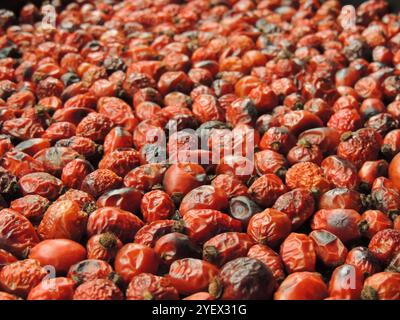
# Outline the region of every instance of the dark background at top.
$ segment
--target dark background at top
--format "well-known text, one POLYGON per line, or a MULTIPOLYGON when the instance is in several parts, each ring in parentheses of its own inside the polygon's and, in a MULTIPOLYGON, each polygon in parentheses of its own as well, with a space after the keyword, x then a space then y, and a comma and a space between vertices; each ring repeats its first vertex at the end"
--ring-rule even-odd
MULTIPOLYGON (((16 13, 18 13, 21 7, 25 4, 30 2, 32 3, 39 4, 44 1, 38 0, 0 0, 0 9, 7 9, 12 10, 16 13)), ((391 11, 394 11, 399 12, 400 10, 400 0, 387 0, 391 7, 391 11)), ((366 1, 367 0, 342 0, 343 5, 345 4, 349 4, 358 5, 366 1)), ((62 0, 63 3, 69 3, 73 1, 74 0, 62 0)))

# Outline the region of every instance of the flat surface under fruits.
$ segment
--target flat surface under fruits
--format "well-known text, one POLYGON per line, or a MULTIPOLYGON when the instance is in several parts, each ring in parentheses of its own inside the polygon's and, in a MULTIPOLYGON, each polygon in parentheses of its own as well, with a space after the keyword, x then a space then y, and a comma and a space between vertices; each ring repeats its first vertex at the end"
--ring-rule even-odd
POLYGON ((27 4, 17 13, 0 8, 0 300, 269 300, 400 300, 400 16, 383 0, 365 1, 356 8, 334 0, 129 0, 78 0, 62 6, 27 4))

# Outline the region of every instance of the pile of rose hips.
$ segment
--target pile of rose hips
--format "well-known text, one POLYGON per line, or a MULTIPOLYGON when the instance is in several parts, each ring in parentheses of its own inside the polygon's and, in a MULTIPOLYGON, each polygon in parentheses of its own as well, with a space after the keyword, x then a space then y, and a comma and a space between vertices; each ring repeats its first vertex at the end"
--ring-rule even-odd
POLYGON ((202 0, 184 1, 162 0, 78 0, 57 10, 56 25, 33 4, 25 5, 18 16, 4 9, 0 13, 0 299, 313 299, 400 299, 400 16, 389 12, 386 0, 368 0, 353 12, 348 7, 346 16, 339 0, 202 0))

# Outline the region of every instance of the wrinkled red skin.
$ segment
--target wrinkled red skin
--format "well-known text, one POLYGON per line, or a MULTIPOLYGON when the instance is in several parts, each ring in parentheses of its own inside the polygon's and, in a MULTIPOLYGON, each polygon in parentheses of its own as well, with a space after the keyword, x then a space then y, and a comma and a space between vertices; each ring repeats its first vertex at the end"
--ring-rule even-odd
POLYGON ((111 130, 106 136, 104 140, 103 149, 104 147, 104 153, 107 154, 120 148, 131 148, 133 145, 133 138, 131 133, 125 129, 121 127, 117 126, 112 129, 111 130))
POLYGON ((163 176, 165 172, 166 168, 163 164, 147 164, 138 167, 129 172, 124 178, 123 182, 126 187, 132 187, 144 192, 149 191, 153 186, 162 182, 163 176))
POLYGON ((10 204, 10 209, 14 210, 22 214, 26 217, 31 221, 39 221, 43 216, 50 204, 49 200, 39 195, 26 195, 26 196, 13 200, 10 204))
POLYGON ((265 132, 260 141, 259 146, 261 150, 272 150, 278 152, 282 154, 287 154, 291 148, 295 145, 296 141, 295 137, 291 134, 287 128, 283 127, 271 127, 265 132))
POLYGON ((40 265, 36 260, 30 259, 24 259, 26 260, 17 261, 6 266, 1 269, 0 274, 0 287, 5 291, 9 293, 20 297, 25 298, 31 290, 33 288, 41 282, 41 281, 47 274, 46 270, 40 266, 40 265))
POLYGON ((399 273, 389 272, 386 271, 375 274, 365 280, 363 289, 361 293, 362 300, 398 300, 399 298, 400 275, 399 273))
POLYGON ((371 197, 375 205, 375 209, 380 210, 389 215, 393 213, 396 214, 400 205, 400 194, 398 190, 392 181, 388 179, 383 177, 379 177, 373 182, 371 193, 371 197))
POLYGON ((96 198, 108 191, 120 187, 122 183, 122 179, 112 171, 107 169, 97 169, 86 176, 83 180, 81 184, 81 190, 86 192, 96 198))
POLYGON ((217 267, 206 261, 198 259, 189 258, 185 258, 173 262, 171 266, 167 277, 180 294, 190 295, 197 292, 206 290, 213 279, 217 276, 219 271, 217 267))
POLYGON ((337 187, 340 188, 356 189, 359 183, 358 179, 357 168, 349 161, 341 157, 334 155, 336 156, 330 156, 324 159, 321 164, 322 169, 325 177, 333 184, 337 187))
POLYGON ((247 255, 248 257, 257 259, 266 265, 272 272, 277 283, 277 285, 282 282, 285 277, 285 273, 283 263, 280 255, 273 250, 268 247, 264 245, 258 244, 254 244, 248 251, 247 255))
POLYGON ((13 150, 15 151, 10 151, 5 154, 0 161, 1 166, 12 174, 20 178, 30 173, 39 172, 44 172, 45 169, 42 163, 25 153, 19 151, 13 150))
POLYGON ((356 8, 357 26, 351 29, 341 25, 347 18, 340 1, 275 1, 158 1, 139 3, 100 0, 87 3, 80 1, 58 9, 58 26, 53 30, 40 28, 41 9, 33 4, 24 5, 20 13, 0 12, 0 220, 0 265, 0 276, 5 267, 8 279, 0 280, 0 299, 166 299, 270 299, 273 295, 257 274, 250 280, 249 269, 263 269, 256 263, 245 264, 243 259, 257 259, 272 272, 274 299, 399 299, 399 279, 400 185, 400 35, 399 18, 383 0, 367 1, 356 8), (191 268, 184 266, 183 277, 177 272, 178 289, 168 280, 170 267, 189 257, 212 265, 185 279, 191 268), (39 283, 43 266, 50 264, 56 267, 57 278, 39 283), (355 267, 355 288, 340 286, 355 267), (42 266, 21 266, 34 257, 42 266), (73 264, 74 281, 65 277, 73 264), (143 280, 137 285, 130 282, 131 275, 143 280), (122 281, 112 267, 122 268, 122 281), (218 268, 231 270, 225 279, 218 268), (238 267, 228 267, 239 258, 238 267), (124 245, 137 248, 128 251, 124 245))
POLYGON ((236 258, 245 256, 250 248, 254 243, 248 235, 244 233, 231 232, 227 232, 215 236, 204 243, 203 248, 203 259, 212 263, 218 266, 221 266, 230 261, 236 258))
POLYGON ((79 136, 89 138, 96 142, 103 142, 105 137, 111 129, 113 125, 112 121, 108 117, 101 114, 93 112, 94 113, 90 113, 79 122, 76 129, 76 135, 79 136))
POLYGON ((286 158, 282 155, 272 150, 264 150, 259 152, 255 153, 254 157, 255 159, 254 163, 256 170, 259 175, 270 173, 275 174, 279 176, 281 172, 285 172, 286 168, 288 165, 286 158))
POLYGON ((184 225, 186 233, 191 239, 198 243, 203 243, 214 236, 222 232, 235 231, 239 232, 242 228, 242 225, 240 221, 232 218, 226 214, 216 210, 208 209, 194 209, 187 212, 182 218, 184 225))
POLYGON ((160 261, 160 259, 156 253, 153 249, 146 246, 135 243, 129 243, 122 247, 118 252, 116 256, 114 264, 115 270, 121 277, 125 284, 127 284, 131 281, 133 277, 143 272, 147 273, 156 274, 160 261))
POLYGON ((212 180, 211 184, 215 189, 219 190, 224 193, 228 199, 230 199, 237 196, 243 196, 247 195, 248 189, 246 185, 239 179, 236 177, 232 175, 226 174, 219 174, 212 180))
POLYGON ((95 200, 91 195, 83 191, 74 189, 69 189, 69 190, 60 196, 56 201, 60 201, 67 200, 75 201, 79 206, 81 210, 85 209, 86 205, 93 204, 95 200))
POLYGON ((352 162, 359 169, 363 163, 367 161, 372 161, 377 159, 380 149, 382 142, 382 137, 378 132, 371 128, 362 128, 352 133, 348 138, 341 141, 338 147, 337 152, 338 155, 352 162))
POLYGON ((112 207, 104 207, 98 209, 92 213, 89 217, 87 225, 87 234, 90 236, 106 232, 111 232, 115 234, 123 243, 127 243, 133 240, 137 231, 142 228, 144 224, 138 217, 131 213, 118 208, 112 207))
POLYGON ((314 213, 315 203, 314 198, 311 192, 305 189, 297 188, 281 195, 274 203, 273 208, 286 214, 287 214, 292 224, 292 231, 298 228, 314 213))
POLYGON ((77 136, 75 136, 68 139, 63 139, 56 142, 55 146, 58 147, 66 147, 70 148, 86 158, 91 158, 95 156, 98 152, 98 145, 93 141, 88 138, 77 136))
POLYGON ((15 295, 4 292, 0 292, 0 301, 13 300, 19 300, 22 298, 20 298, 15 295))
POLYGON ((352 265, 358 270, 366 277, 381 271, 381 267, 379 262, 368 248, 364 247, 355 247, 349 251, 345 261, 345 264, 352 265))
POLYGON ((46 198, 50 200, 54 200, 60 195, 63 185, 61 180, 47 173, 43 172, 38 172, 36 173, 31 173, 23 176, 19 181, 19 185, 23 194, 26 195, 33 194, 37 194, 46 198))
POLYGON ((31 138, 33 139, 26 140, 18 144, 15 148, 20 151, 25 153, 33 157, 35 154, 44 149, 52 147, 51 146, 51 142, 49 139, 45 138, 31 138))
POLYGON ((320 118, 314 114, 308 111, 300 110, 292 111, 286 114, 282 117, 280 121, 281 125, 287 127, 291 133, 297 136, 306 130, 318 127, 322 127, 323 124, 320 118))
POLYGON ((75 291, 73 298, 73 300, 123 300, 123 294, 120 290, 112 281, 103 279, 97 279, 90 281, 86 282, 79 286, 75 291))
POLYGON ((347 249, 338 237, 331 233, 327 231, 323 230, 313 230, 309 236, 314 244, 315 251, 319 260, 323 262, 327 266, 338 266, 342 264, 346 258, 347 254, 347 249))
POLYGON ((118 251, 123 245, 121 241, 112 233, 104 233, 98 234, 93 236, 89 238, 86 244, 87 256, 88 259, 94 259, 103 260, 107 262, 113 261, 118 251))
POLYGON ((216 168, 216 174, 229 174, 233 175, 238 179, 244 182, 248 181, 249 178, 253 175, 254 171, 254 166, 253 162, 244 156, 236 155, 229 155, 222 158, 216 168))
POLYGON ((73 280, 78 285, 85 282, 97 279, 112 279, 113 273, 113 269, 111 265, 104 261, 100 260, 90 259, 82 260, 75 264, 70 267, 68 272, 67 277, 73 280))
POLYGON ((297 233, 291 233, 283 242, 280 248, 280 254, 287 273, 292 273, 304 271, 308 271, 312 272, 315 271, 316 259, 316 255, 313 241, 306 235, 297 233))
POLYGON ((75 282, 70 279, 62 277, 59 277, 51 279, 47 279, 43 281, 32 289, 29 293, 27 300, 72 300, 73 298, 75 287, 75 282))
POLYGON ((288 191, 287 188, 279 177, 273 174, 265 174, 253 182, 248 191, 249 195, 260 205, 264 207, 268 207, 272 205, 278 197, 288 191))
POLYGON ((70 239, 76 241, 80 241, 84 234, 88 217, 86 212, 82 211, 79 206, 75 201, 67 200, 57 201, 52 204, 45 213, 37 229, 38 233, 42 239, 70 239))
POLYGON ((303 272, 298 272, 291 274, 283 281, 278 289, 274 295, 274 300, 320 300, 326 298, 328 295, 328 289, 322 278, 321 274, 314 272, 309 272, 305 271, 303 272))
POLYGON ((171 284, 168 278, 154 275, 146 273, 142 273, 134 277, 130 283, 127 289, 126 296, 128 300, 179 300, 179 296, 178 292, 171 284))
POLYGON ((322 127, 320 128, 315 128, 307 130, 303 132, 299 135, 299 139, 304 139, 313 145, 317 145, 322 152, 327 155, 335 152, 338 145, 340 141, 340 134, 334 129, 326 127, 322 127))
POLYGON ((272 247, 275 247, 283 241, 289 234, 291 230, 291 222, 288 216, 284 213, 274 209, 265 209, 265 210, 252 216, 248 224, 247 229, 247 233, 254 242, 258 242, 272 247))
POLYGON ((390 159, 400 151, 400 129, 396 129, 387 133, 383 138, 382 147, 381 146, 381 151, 387 159, 390 159))
POLYGON ((206 186, 201 186, 192 190, 183 198, 181 203, 179 209, 181 215, 185 215, 189 211, 195 209, 205 209, 222 210, 228 207, 228 200, 225 194, 218 189, 214 188, 213 186, 205 185, 206 186))
POLYGON ((21 140, 25 140, 33 138, 39 138, 43 135, 44 131, 41 125, 37 122, 29 118, 20 118, 16 119, 12 119, 4 121, 2 128, 2 133, 7 134, 17 139, 21 140))
POLYGON ((118 175, 118 176, 123 177, 129 172, 140 164, 140 158, 139 154, 136 150, 132 149, 120 149, 111 152, 103 156, 101 160, 98 165, 99 169, 107 169, 112 171, 118 175))
POLYGON ((331 279, 329 283, 329 297, 333 298, 345 300, 360 300, 361 296, 361 292, 363 285, 364 280, 364 276, 358 269, 351 265, 344 264, 338 267, 333 271, 331 279), (345 285, 349 280, 350 279, 352 285, 345 285))
POLYGON ((144 195, 141 201, 141 212, 145 221, 150 222, 158 220, 169 219, 173 214, 175 210, 175 206, 170 196, 166 192, 159 190, 154 190, 149 192, 144 195))
POLYGON ((66 187, 72 188, 79 189, 85 177, 94 170, 92 165, 88 161, 81 159, 75 159, 70 162, 63 168, 61 176, 61 180, 66 187))
POLYGON ((294 147, 290 149, 287 155, 288 162, 291 164, 295 164, 295 163, 307 161, 315 163, 319 165, 320 165, 323 159, 322 154, 318 147, 314 145, 308 145, 308 141, 305 146, 301 145, 294 146, 294 147))
POLYGON ((337 236, 340 240, 346 243, 359 239, 361 235, 358 227, 361 217, 358 212, 352 209, 323 209, 316 212, 311 222, 311 229, 316 230, 324 229, 331 232, 337 236))
POLYGON ((39 242, 39 238, 37 234, 35 229, 28 219, 16 211, 9 209, 4 209, 0 211, 0 240, 2 244, 2 248, 8 251, 12 254, 20 258, 26 254, 28 249, 34 246, 39 242))
POLYGON ((361 211, 363 207, 363 202, 361 194, 359 192, 345 188, 334 188, 322 194, 319 200, 319 209, 340 209, 338 208, 347 209, 352 209, 356 211, 361 211))
POLYGON ((164 235, 174 232, 179 232, 183 231, 184 227, 179 221, 171 220, 158 220, 145 225, 140 229, 138 231, 135 236, 134 242, 140 244, 150 247, 154 247, 157 240, 164 235))
POLYGON ((382 264, 387 265, 398 252, 400 252, 400 231, 392 229, 387 229, 380 231, 373 236, 369 244, 368 248, 372 253, 382 264))
POLYGON ((40 162, 45 169, 45 171, 55 176, 60 176, 63 169, 68 163, 76 159, 81 157, 78 152, 77 152, 71 148, 67 147, 51 147, 49 148, 43 149, 34 155, 34 158, 40 162))
POLYGON ((389 229, 393 228, 393 223, 389 217, 381 211, 377 210, 366 210, 362 215, 362 219, 359 224, 360 229, 364 236, 368 237, 370 239, 377 233, 385 229, 389 229))

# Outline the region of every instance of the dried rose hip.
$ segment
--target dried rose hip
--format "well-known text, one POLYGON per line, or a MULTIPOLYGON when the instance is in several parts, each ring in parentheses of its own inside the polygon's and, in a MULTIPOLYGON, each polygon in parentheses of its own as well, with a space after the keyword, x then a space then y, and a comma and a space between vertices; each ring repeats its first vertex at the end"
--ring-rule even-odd
POLYGON ((322 278, 322 277, 319 273, 303 271, 304 272, 296 272, 290 275, 282 282, 277 290, 274 295, 274 300, 319 300, 323 299, 328 296, 328 289, 322 278))
POLYGON ((306 189, 301 188, 297 188, 281 195, 274 203, 273 208, 284 213, 288 216, 291 221, 292 226, 292 230, 298 229, 314 212, 315 204, 314 198, 312 193, 306 189))
POLYGON ((365 276, 369 276, 380 271, 381 269, 379 262, 368 248, 364 247, 355 247, 349 251, 345 261, 346 264, 353 265, 357 269, 365 276))
POLYGON ((209 287, 209 292, 214 296, 223 300, 235 300, 239 299, 244 300, 254 300, 261 299, 265 300, 271 298, 276 284, 274 277, 270 269, 257 259, 246 257, 242 257, 233 260, 225 264, 220 271, 218 277, 213 280, 209 287))
POLYGON ((107 232, 109 233, 98 234, 93 236, 89 238, 86 244, 87 256, 90 259, 96 259, 103 260, 107 262, 113 261, 118 251, 122 247, 122 243, 113 233, 107 232))
POLYGON ((155 242, 154 248, 155 252, 159 255, 163 263, 167 265, 171 265, 175 261, 186 257, 197 258, 201 257, 201 251, 199 247, 186 235, 177 232, 173 232, 162 236, 155 242))
POLYGON ((373 275, 367 278, 364 283, 364 286, 361 293, 361 298, 364 300, 399 300, 400 277, 400 273, 388 272, 381 272, 373 275))
POLYGON ((206 261, 201 260, 192 258, 186 258, 177 260, 171 264, 169 271, 168 276, 173 286, 177 289, 180 294, 185 294, 187 295, 206 290, 213 279, 217 276, 219 271, 217 267, 206 261))
POLYGON ((86 257, 86 251, 84 247, 78 243, 71 240, 65 239, 51 239, 49 240, 45 240, 39 243, 30 250, 29 257, 32 259, 34 259, 39 262, 42 266, 46 266, 50 265, 54 267, 57 274, 66 274, 71 266, 76 263, 77 263, 86 257))
POLYGON ((160 260, 156 252, 152 249, 146 246, 134 243, 129 243, 122 247, 118 252, 116 256, 114 264, 115 270, 121 277, 123 281, 127 284, 131 281, 134 276, 144 272, 155 274, 157 271, 160 260))
POLYGON ((247 228, 247 232, 251 239, 256 242, 274 247, 280 244, 289 234, 291 230, 291 223, 289 217, 284 213, 274 209, 266 209, 261 212, 254 215, 250 220, 247 228))
POLYGON ((145 221, 150 222, 158 220, 168 219, 174 214, 175 206, 170 196, 166 192, 159 190, 154 190, 149 192, 144 195, 141 201, 141 212, 145 221))
POLYGON ((314 243, 311 238, 304 234, 296 233, 291 233, 283 242, 280 248, 280 255, 281 257, 287 272, 292 273, 302 271, 315 271, 316 255, 314 243))
POLYGON ((39 238, 37 234, 35 229, 28 219, 18 212, 11 209, 4 209, 0 211, 0 235, 1 249, 4 249, 17 256, 18 257, 22 257, 26 255, 31 247, 35 246, 39 242, 39 238))
POLYGON ((110 190, 115 189, 121 186, 122 179, 118 176, 112 171, 107 169, 97 169, 91 173, 86 176, 83 180, 81 186, 82 191, 84 191, 90 194, 94 197, 98 197, 104 193, 110 190))
POLYGON ((101 260, 91 259, 82 260, 75 264, 70 266, 67 276, 79 285, 85 282, 97 279, 107 279, 114 280, 113 278, 115 274, 112 267, 106 262, 101 260))
POLYGON ((76 289, 72 300, 123 300, 123 294, 117 286, 111 280, 103 279, 94 279, 96 280, 89 281, 82 284, 76 289))
POLYGON ((83 212, 79 206, 75 201, 67 200, 54 202, 46 211, 37 229, 38 233, 42 239, 55 239, 59 238, 70 239, 78 242, 83 237, 88 219, 87 213, 83 212))
POLYGON ((329 285, 329 296, 332 298, 347 300, 359 300, 361 296, 361 292, 363 284, 364 279, 364 275, 360 271, 360 270, 353 266, 348 264, 343 264, 335 269, 332 274, 331 279, 329 285))
POLYGON ((75 287, 75 282, 70 279, 62 277, 55 277, 57 278, 46 279, 41 282, 30 291, 27 300, 72 300, 73 298, 75 287))
POLYGON ((216 265, 221 266, 227 262, 236 258, 240 257, 245 256, 250 248, 253 244, 253 242, 249 236, 245 233, 231 232, 222 233, 213 237, 203 244, 203 259, 212 263, 216 265))
POLYGON ((285 273, 283 263, 280 255, 268 247, 264 245, 258 244, 254 244, 248 251, 247 255, 248 257, 257 259, 266 265, 272 272, 278 284, 285 278, 285 273))
POLYGON ((137 231, 143 226, 143 222, 135 215, 127 211, 125 211, 116 207, 104 207, 96 210, 90 215, 88 220, 87 227, 87 234, 90 236, 106 232, 111 232, 115 234, 124 244, 133 240, 137 231))
POLYGON ((171 284, 169 279, 165 277, 161 277, 154 275, 146 273, 141 273, 133 278, 129 285, 127 289, 126 295, 128 300, 179 300, 179 295, 177 290, 171 284))
POLYGON ((345 261, 347 254, 347 249, 340 240, 340 239, 330 232, 323 230, 313 230, 309 236, 314 244, 315 251, 318 259, 322 261, 325 265, 330 266, 337 266, 341 264, 345 261))
POLYGON ((41 281, 47 274, 46 270, 40 266, 39 262, 35 260, 31 259, 24 259, 26 260, 17 261, 13 263, 9 264, 1 269, 0 274, 0 287, 5 291, 12 294, 25 298, 29 294, 30 290, 40 283, 41 281))
POLYGON ((31 173, 23 176, 19 181, 19 185, 23 194, 25 195, 32 194, 36 194, 44 197, 50 200, 54 200, 61 194, 63 186, 63 182, 57 178, 47 173, 43 172, 39 172, 35 173, 31 173))
POLYGON ((387 265, 391 260, 400 250, 400 231, 392 229, 386 229, 381 231, 380 231, 373 236, 370 242, 368 247, 371 252, 379 261, 385 265, 387 265))
POLYGON ((359 239, 361 235, 358 227, 361 217, 358 212, 352 209, 323 209, 316 212, 311 223, 311 229, 316 230, 324 229, 336 235, 339 239, 345 243, 359 239))

